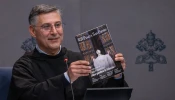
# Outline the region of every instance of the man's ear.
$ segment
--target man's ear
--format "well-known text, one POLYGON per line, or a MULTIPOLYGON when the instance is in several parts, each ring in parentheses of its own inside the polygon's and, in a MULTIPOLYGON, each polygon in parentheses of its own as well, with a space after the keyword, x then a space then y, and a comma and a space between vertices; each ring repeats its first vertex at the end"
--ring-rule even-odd
POLYGON ((29 31, 31 35, 31 36, 35 38, 36 36, 36 31, 32 25, 29 26, 29 31))

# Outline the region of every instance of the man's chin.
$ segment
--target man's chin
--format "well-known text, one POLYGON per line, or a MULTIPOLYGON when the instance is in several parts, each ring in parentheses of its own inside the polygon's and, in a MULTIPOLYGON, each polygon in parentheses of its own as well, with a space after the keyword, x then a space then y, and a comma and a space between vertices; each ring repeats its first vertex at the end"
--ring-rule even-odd
POLYGON ((60 45, 52 45, 49 47, 53 50, 59 50, 60 49, 60 45))

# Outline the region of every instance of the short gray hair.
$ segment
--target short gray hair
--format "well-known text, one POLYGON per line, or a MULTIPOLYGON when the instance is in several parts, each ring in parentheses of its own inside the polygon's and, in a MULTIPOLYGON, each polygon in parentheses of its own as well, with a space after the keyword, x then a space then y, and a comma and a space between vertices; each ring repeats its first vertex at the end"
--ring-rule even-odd
POLYGON ((39 4, 41 5, 37 5, 33 7, 29 15, 29 16, 28 20, 30 25, 35 25, 36 23, 36 17, 41 14, 45 14, 50 12, 57 11, 60 15, 61 17, 61 10, 59 9, 55 6, 48 5, 44 4, 39 4))

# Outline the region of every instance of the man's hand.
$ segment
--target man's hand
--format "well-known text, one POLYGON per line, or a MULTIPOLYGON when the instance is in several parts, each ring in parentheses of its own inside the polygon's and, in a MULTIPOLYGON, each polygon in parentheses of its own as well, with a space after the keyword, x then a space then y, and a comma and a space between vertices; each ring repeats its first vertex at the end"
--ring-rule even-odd
POLYGON ((72 62, 69 67, 67 72, 69 77, 71 81, 72 82, 73 82, 81 76, 88 76, 89 74, 90 72, 91 74, 91 68, 88 61, 83 60, 79 60, 79 61, 72 62))
MULTIPOLYGON (((123 56, 123 54, 119 53, 115 55, 115 61, 120 61, 123 69, 124 71, 126 69, 126 65, 125 60, 123 56)), ((121 73, 113 76, 116 77, 114 78, 118 78, 121 77, 121 73)))

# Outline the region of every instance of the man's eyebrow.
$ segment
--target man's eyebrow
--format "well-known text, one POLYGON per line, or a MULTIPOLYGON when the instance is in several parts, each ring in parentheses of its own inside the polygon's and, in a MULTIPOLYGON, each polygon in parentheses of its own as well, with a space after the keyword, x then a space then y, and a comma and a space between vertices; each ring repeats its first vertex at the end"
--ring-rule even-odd
POLYGON ((61 23, 61 21, 56 21, 58 22, 54 22, 57 23, 61 23))
MULTIPOLYGON (((58 21, 54 22, 54 24, 57 23, 61 23, 61 21, 58 21)), ((53 24, 51 23, 44 23, 41 25, 48 24, 53 24)))
POLYGON ((49 25, 51 23, 44 23, 40 26, 45 25, 49 25))

